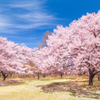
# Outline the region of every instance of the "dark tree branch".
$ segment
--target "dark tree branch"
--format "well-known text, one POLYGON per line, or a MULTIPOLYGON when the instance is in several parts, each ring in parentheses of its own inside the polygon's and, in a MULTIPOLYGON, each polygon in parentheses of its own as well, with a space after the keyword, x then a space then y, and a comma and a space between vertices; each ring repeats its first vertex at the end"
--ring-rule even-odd
POLYGON ((93 76, 94 76, 100 72, 100 71, 98 71, 94 73, 93 76))

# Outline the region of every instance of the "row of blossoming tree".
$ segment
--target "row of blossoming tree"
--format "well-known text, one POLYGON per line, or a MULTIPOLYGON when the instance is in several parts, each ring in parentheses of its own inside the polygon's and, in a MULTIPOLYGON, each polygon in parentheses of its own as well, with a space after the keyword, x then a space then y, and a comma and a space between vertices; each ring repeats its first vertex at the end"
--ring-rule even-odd
POLYGON ((8 75, 8 74, 15 73, 23 74, 27 74, 32 73, 30 74, 34 73, 31 71, 31 67, 27 65, 27 62, 31 59, 32 55, 32 49, 29 48, 25 46, 16 44, 13 42, 9 41, 8 42, 6 38, 0 37, 0 71, 3 77, 3 80, 5 80, 8 75))
POLYGON ((35 65, 43 71, 47 71, 48 73, 54 71, 52 72, 62 71, 60 70, 65 71, 64 68, 65 68, 67 73, 70 74, 75 74, 87 72, 89 75, 89 85, 93 85, 93 79, 96 74, 100 72, 100 11, 96 14, 94 13, 90 14, 86 13, 88 14, 85 16, 83 16, 79 19, 77 21, 75 20, 67 27, 57 26, 57 29, 54 29, 54 31, 50 36, 49 34, 47 41, 46 39, 47 46, 40 49, 36 55, 34 61, 35 65))
POLYGON ((1 37, 0 40, 0 70, 4 79, 4 81, 8 74, 8 73, 12 73, 14 72, 18 73, 22 73, 26 74, 31 73, 32 75, 33 71, 32 71, 34 68, 34 72, 39 73, 65 73, 73 75, 76 74, 82 74, 86 72, 89 74, 89 85, 93 85, 93 79, 96 74, 100 72, 100 26, 100 10, 96 15, 95 13, 89 14, 87 12, 87 15, 82 17, 76 21, 76 20, 71 23, 68 27, 57 26, 57 29, 54 29, 54 31, 52 34, 48 35, 48 37, 45 42, 46 42, 46 46, 45 46, 42 48, 33 50, 25 46, 16 44, 10 41, 7 41, 7 39, 1 37), (33 62, 34 67, 27 64, 29 61, 33 62))

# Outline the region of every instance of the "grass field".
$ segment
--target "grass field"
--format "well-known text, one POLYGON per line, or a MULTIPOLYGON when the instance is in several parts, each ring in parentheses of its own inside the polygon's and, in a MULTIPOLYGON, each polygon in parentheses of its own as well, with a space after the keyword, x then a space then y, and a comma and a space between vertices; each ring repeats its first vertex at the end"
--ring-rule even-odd
MULTIPOLYGON (((37 80, 29 79, 18 81, 9 82, 0 84, 0 100, 100 100, 100 82, 95 79, 94 82, 94 86, 91 87, 87 85, 89 80, 80 78, 76 79, 72 78, 68 78, 66 79, 45 79, 37 80)), ((17 79, 15 80, 19 80, 21 79, 17 79)))

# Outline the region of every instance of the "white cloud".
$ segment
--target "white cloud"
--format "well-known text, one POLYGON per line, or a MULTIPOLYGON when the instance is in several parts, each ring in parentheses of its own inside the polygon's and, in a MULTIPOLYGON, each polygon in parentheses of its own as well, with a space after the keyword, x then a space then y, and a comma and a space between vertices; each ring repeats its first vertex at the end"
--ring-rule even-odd
POLYGON ((12 4, 9 4, 10 7, 15 8, 22 8, 28 10, 41 10, 42 9, 43 10, 45 6, 44 3, 45 5, 45 0, 40 1, 42 0, 31 0, 33 1, 28 0, 24 0, 24 1, 21 0, 12 4))
POLYGON ((0 8, 1 8, 0 11, 0 32, 5 33, 15 33, 17 29, 17 31, 22 31, 26 29, 38 29, 42 27, 42 29, 45 25, 46 26, 54 25, 56 19, 57 21, 57 19, 54 15, 50 15, 46 9, 45 8, 45 0, 39 1, 40 0, 26 1, 25 0, 22 2, 23 1, 14 2, 4 5, 6 6, 2 5, 0 8))
POLYGON ((2 15, 0 15, 0 33, 14 33, 15 31, 16 30, 10 28, 12 28, 12 23, 9 18, 9 17, 2 15))
POLYGON ((25 39, 30 40, 37 40, 38 38, 38 36, 28 36, 27 38, 27 36, 23 38, 22 39, 23 36, 14 35, 11 35, 7 36, 7 37, 19 40, 27 40, 25 39))

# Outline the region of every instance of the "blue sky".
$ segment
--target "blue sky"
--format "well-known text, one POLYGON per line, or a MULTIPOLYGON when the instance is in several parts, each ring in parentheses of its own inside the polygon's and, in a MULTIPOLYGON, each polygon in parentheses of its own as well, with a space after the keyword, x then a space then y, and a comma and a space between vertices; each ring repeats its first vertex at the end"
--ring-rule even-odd
POLYGON ((41 38, 46 31, 54 32, 53 31, 53 29, 55 29, 57 25, 63 25, 64 27, 69 25, 73 20, 77 20, 79 18, 83 15, 86 15, 87 11, 89 13, 95 12, 96 13, 99 11, 100 7, 100 0, 0 0, 0 36, 5 37, 9 40, 13 41, 20 44, 23 43, 27 46, 31 48, 35 48, 39 45, 38 41, 41 41, 41 38))

